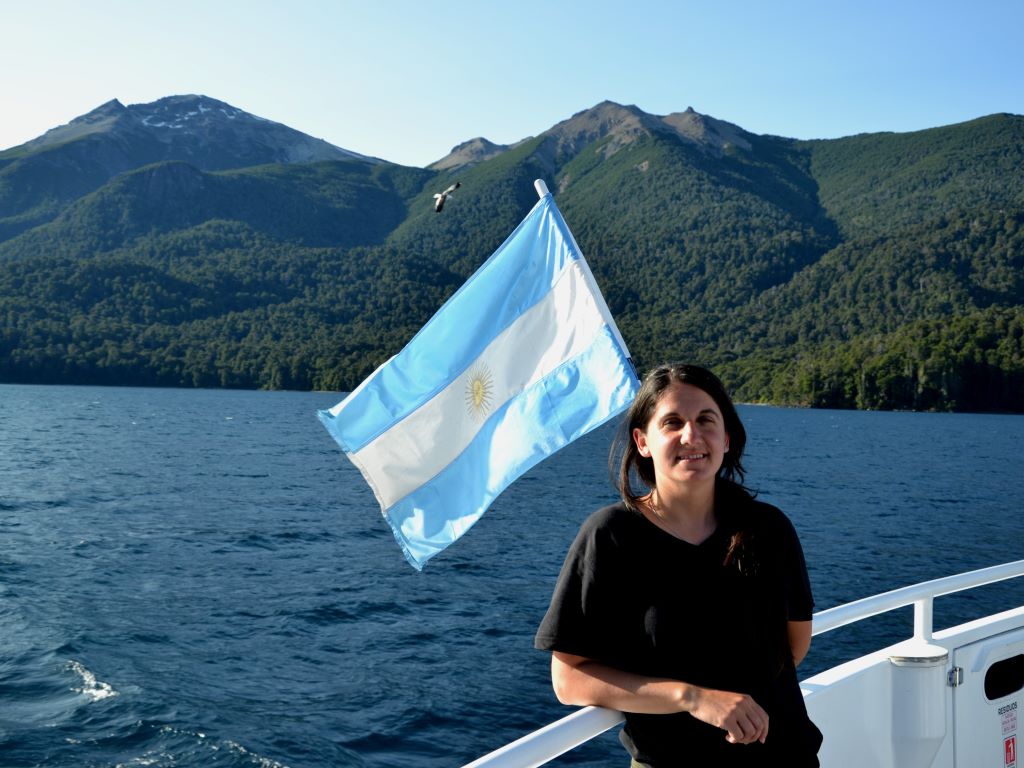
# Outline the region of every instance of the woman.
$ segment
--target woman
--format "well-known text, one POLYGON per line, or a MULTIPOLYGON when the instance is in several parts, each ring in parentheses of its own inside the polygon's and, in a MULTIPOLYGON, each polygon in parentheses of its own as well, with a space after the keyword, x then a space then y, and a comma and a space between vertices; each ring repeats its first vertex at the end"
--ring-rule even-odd
POLYGON ((552 681, 560 702, 573 705, 598 705, 626 712, 626 725, 620 737, 638 767, 759 765, 816 766, 821 735, 806 714, 794 669, 809 649, 813 603, 802 550, 792 525, 779 509, 756 500, 742 487, 745 431, 725 388, 712 373, 695 365, 663 365, 648 374, 625 420, 618 482, 623 502, 594 512, 583 525, 567 557, 534 644, 552 652, 552 681), (645 487, 637 492, 634 477, 645 487))

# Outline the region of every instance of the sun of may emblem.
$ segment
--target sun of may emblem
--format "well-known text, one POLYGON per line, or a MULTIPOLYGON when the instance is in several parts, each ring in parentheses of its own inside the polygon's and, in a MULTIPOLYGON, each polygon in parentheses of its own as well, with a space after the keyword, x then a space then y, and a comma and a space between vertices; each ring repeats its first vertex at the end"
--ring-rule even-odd
POLYGON ((472 415, 482 419, 490 411, 492 404, 492 396, 494 387, 493 378, 488 368, 481 364, 472 371, 467 382, 465 397, 468 411, 472 415))

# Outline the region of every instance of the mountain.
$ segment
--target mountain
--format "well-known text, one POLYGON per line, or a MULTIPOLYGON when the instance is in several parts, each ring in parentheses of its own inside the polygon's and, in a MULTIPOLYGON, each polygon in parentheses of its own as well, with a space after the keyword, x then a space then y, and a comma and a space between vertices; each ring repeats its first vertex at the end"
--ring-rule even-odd
POLYGON ((455 146, 447 156, 429 165, 430 169, 440 171, 451 170, 461 168, 466 168, 493 157, 509 149, 510 145, 498 145, 482 137, 478 137, 455 146))
POLYGON ((221 101, 200 95, 182 95, 162 98, 152 103, 125 106, 115 99, 22 145, 0 153, 0 159, 12 159, 67 145, 87 137, 102 139, 108 143, 121 145, 126 158, 136 165, 163 160, 186 160, 205 170, 217 170, 272 163, 298 163, 352 159, 375 163, 383 161, 340 148, 275 122, 245 112, 221 101))
MULTIPOLYGON (((692 143, 706 151, 719 156, 732 147, 750 150, 751 145, 744 131, 736 126, 695 112, 692 107, 683 112, 661 117, 646 114, 634 106, 625 107, 606 100, 590 109, 582 111, 544 132, 540 137, 553 156, 575 155, 583 148, 597 141, 602 142, 606 155, 640 137, 660 133, 672 134, 692 143)), ((481 137, 456 145, 446 157, 429 165, 430 169, 440 171, 466 168, 493 157, 529 141, 531 137, 511 145, 499 145, 481 137)))
POLYGON ((691 107, 684 112, 661 117, 645 113, 634 106, 623 106, 607 100, 590 109, 582 111, 544 132, 543 136, 553 140, 556 154, 560 156, 573 156, 596 142, 601 142, 603 155, 607 156, 638 139, 656 134, 665 134, 682 139, 703 151, 719 157, 731 147, 751 151, 750 135, 737 126, 697 113, 691 107))
POLYGON ((52 220, 74 200, 102 186, 120 173, 157 162, 182 161, 206 172, 271 164, 292 164, 325 161, 357 161, 374 165, 383 161, 342 149, 283 125, 250 114, 207 96, 171 96, 152 103, 127 107, 115 99, 20 146, 0 152, 0 240, 52 220))
POLYGON ((113 102, 0 156, 0 273, 0 381, 350 389, 404 343, 504 239, 536 201, 532 180, 548 180, 641 369, 669 357, 711 364, 743 400, 834 407, 998 410, 1024 411, 1024 117, 1003 114, 911 133, 878 133, 811 142, 756 134, 691 109, 663 116, 606 101, 512 145, 498 145, 481 138, 466 141, 429 168, 409 168, 334 148, 206 97, 176 97, 130 108, 113 102), (457 180, 462 184, 440 215, 434 212, 432 195, 457 180))

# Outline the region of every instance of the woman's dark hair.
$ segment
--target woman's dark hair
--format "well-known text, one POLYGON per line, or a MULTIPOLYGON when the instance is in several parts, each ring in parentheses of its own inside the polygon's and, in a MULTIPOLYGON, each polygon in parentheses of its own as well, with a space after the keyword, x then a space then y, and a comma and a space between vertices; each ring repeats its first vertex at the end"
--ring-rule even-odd
POLYGON ((683 383, 693 385, 708 394, 715 402, 723 416, 725 430, 729 439, 729 449, 724 456, 719 476, 742 487, 745 471, 742 464, 742 456, 746 442, 746 433, 731 399, 720 380, 710 371, 697 365, 678 363, 662 364, 648 372, 637 395, 622 422, 619 433, 613 444, 611 460, 613 467, 619 454, 616 484, 627 507, 637 511, 640 498, 647 494, 635 492, 632 480, 634 476, 651 490, 656 484, 652 458, 641 456, 632 435, 635 428, 646 429, 663 393, 676 383, 683 383))

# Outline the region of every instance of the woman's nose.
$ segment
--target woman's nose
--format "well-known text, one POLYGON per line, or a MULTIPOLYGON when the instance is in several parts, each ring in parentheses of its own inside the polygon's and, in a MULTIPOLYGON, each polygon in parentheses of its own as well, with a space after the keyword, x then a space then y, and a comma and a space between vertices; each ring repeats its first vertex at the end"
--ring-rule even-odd
POLYGON ((689 422, 684 424, 680 434, 680 441, 684 444, 691 442, 695 435, 694 425, 689 422))

